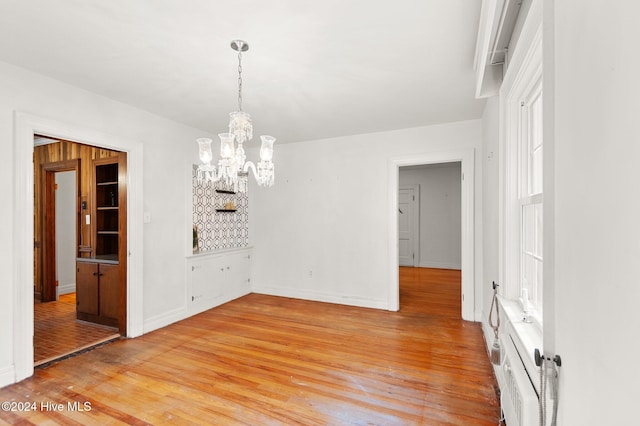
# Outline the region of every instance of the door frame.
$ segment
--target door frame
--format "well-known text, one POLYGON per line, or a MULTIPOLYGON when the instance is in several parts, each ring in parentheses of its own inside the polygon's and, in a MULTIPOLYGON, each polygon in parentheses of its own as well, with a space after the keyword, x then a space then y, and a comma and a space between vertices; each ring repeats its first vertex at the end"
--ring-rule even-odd
POLYGON ((34 184, 33 162, 34 136, 39 135, 72 141, 119 151, 127 152, 128 169, 127 178, 127 218, 128 228, 127 251, 127 337, 135 337, 143 334, 143 270, 142 257, 143 237, 142 233, 143 203, 143 144, 138 141, 122 138, 73 124, 14 110, 14 133, 13 242, 13 307, 13 375, 15 382, 25 379, 33 374, 33 341, 34 321, 33 300, 34 262, 33 243, 34 184))
POLYGON ((461 162, 461 264, 462 280, 461 311, 463 320, 476 321, 481 321, 481 308, 476 309, 476 283, 480 281, 475 278, 475 217, 474 213, 475 187, 475 149, 440 152, 431 152, 401 157, 390 158, 388 168, 388 207, 389 277, 388 309, 392 311, 399 311, 399 280, 398 241, 398 205, 399 183, 399 167, 406 166, 457 162, 461 162))
POLYGON ((420 235, 419 231, 420 227, 420 207, 420 195, 419 184, 408 184, 399 186, 399 191, 404 189, 408 189, 413 190, 414 198, 413 212, 414 216, 414 220, 412 232, 414 237, 413 238, 413 252, 414 256, 413 261, 413 267, 420 264, 420 235))
POLYGON ((76 171, 76 216, 75 224, 76 232, 76 255, 78 249, 80 230, 79 216, 80 212, 80 159, 68 160, 41 164, 41 192, 40 203, 42 245, 40 264, 42 268, 41 275, 42 279, 41 302, 56 301, 56 281, 57 277, 56 254, 56 216, 55 212, 56 202, 55 174, 59 172, 76 171), (53 225, 48 227, 47 222, 53 225))

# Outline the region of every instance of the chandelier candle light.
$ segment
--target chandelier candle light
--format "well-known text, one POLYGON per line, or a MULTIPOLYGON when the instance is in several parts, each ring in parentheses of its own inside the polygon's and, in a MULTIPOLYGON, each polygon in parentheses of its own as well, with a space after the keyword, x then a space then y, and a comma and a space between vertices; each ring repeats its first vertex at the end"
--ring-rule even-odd
POLYGON ((228 187, 233 187, 234 191, 245 193, 247 189, 248 170, 251 170, 259 186, 272 186, 274 182, 273 145, 275 141, 274 137, 266 135, 261 135, 260 161, 255 165, 252 161, 247 161, 243 145, 245 141, 250 141, 253 136, 253 129, 250 115, 242 110, 242 53, 248 50, 249 46, 245 41, 235 40, 231 42, 232 49, 238 52, 238 111, 230 112, 229 132, 219 134, 220 142, 220 158, 217 166, 211 164, 213 157, 211 145, 213 140, 206 138, 197 139, 199 147, 199 156, 202 163, 198 167, 198 178, 211 182, 223 181, 228 187))

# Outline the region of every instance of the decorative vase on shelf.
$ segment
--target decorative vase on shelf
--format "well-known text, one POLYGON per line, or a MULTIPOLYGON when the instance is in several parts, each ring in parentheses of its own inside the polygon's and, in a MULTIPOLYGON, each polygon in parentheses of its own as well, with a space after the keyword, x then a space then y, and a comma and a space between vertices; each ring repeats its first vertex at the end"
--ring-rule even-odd
POLYGON ((197 226, 193 226, 193 252, 196 253, 199 251, 198 234, 197 226))

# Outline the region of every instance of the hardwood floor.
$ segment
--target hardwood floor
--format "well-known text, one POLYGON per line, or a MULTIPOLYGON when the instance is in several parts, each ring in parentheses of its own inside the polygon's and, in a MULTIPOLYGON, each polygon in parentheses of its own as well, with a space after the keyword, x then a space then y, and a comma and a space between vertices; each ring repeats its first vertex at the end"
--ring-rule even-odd
POLYGON ((366 425, 444 424, 467 425, 497 425, 500 417, 495 381, 484 344, 480 324, 460 321, 460 273, 455 271, 401 268, 401 311, 392 312, 252 294, 138 338, 119 341, 35 371, 34 377, 0 390, 0 402, 35 403, 37 410, 29 412, 0 412, 0 424, 127 424, 366 425), (62 411, 46 411, 54 404, 63 404, 62 411), (68 410, 75 403, 86 411, 68 410))

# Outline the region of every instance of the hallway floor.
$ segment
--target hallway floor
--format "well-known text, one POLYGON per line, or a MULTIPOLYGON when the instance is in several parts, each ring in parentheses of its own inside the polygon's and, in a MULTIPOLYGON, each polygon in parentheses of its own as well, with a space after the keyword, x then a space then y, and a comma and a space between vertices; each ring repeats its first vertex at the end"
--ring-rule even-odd
POLYGON ((58 302, 34 303, 34 366, 40 365, 110 340, 120 338, 118 331, 112 328, 76 320, 75 299, 75 294, 60 295, 58 302))

